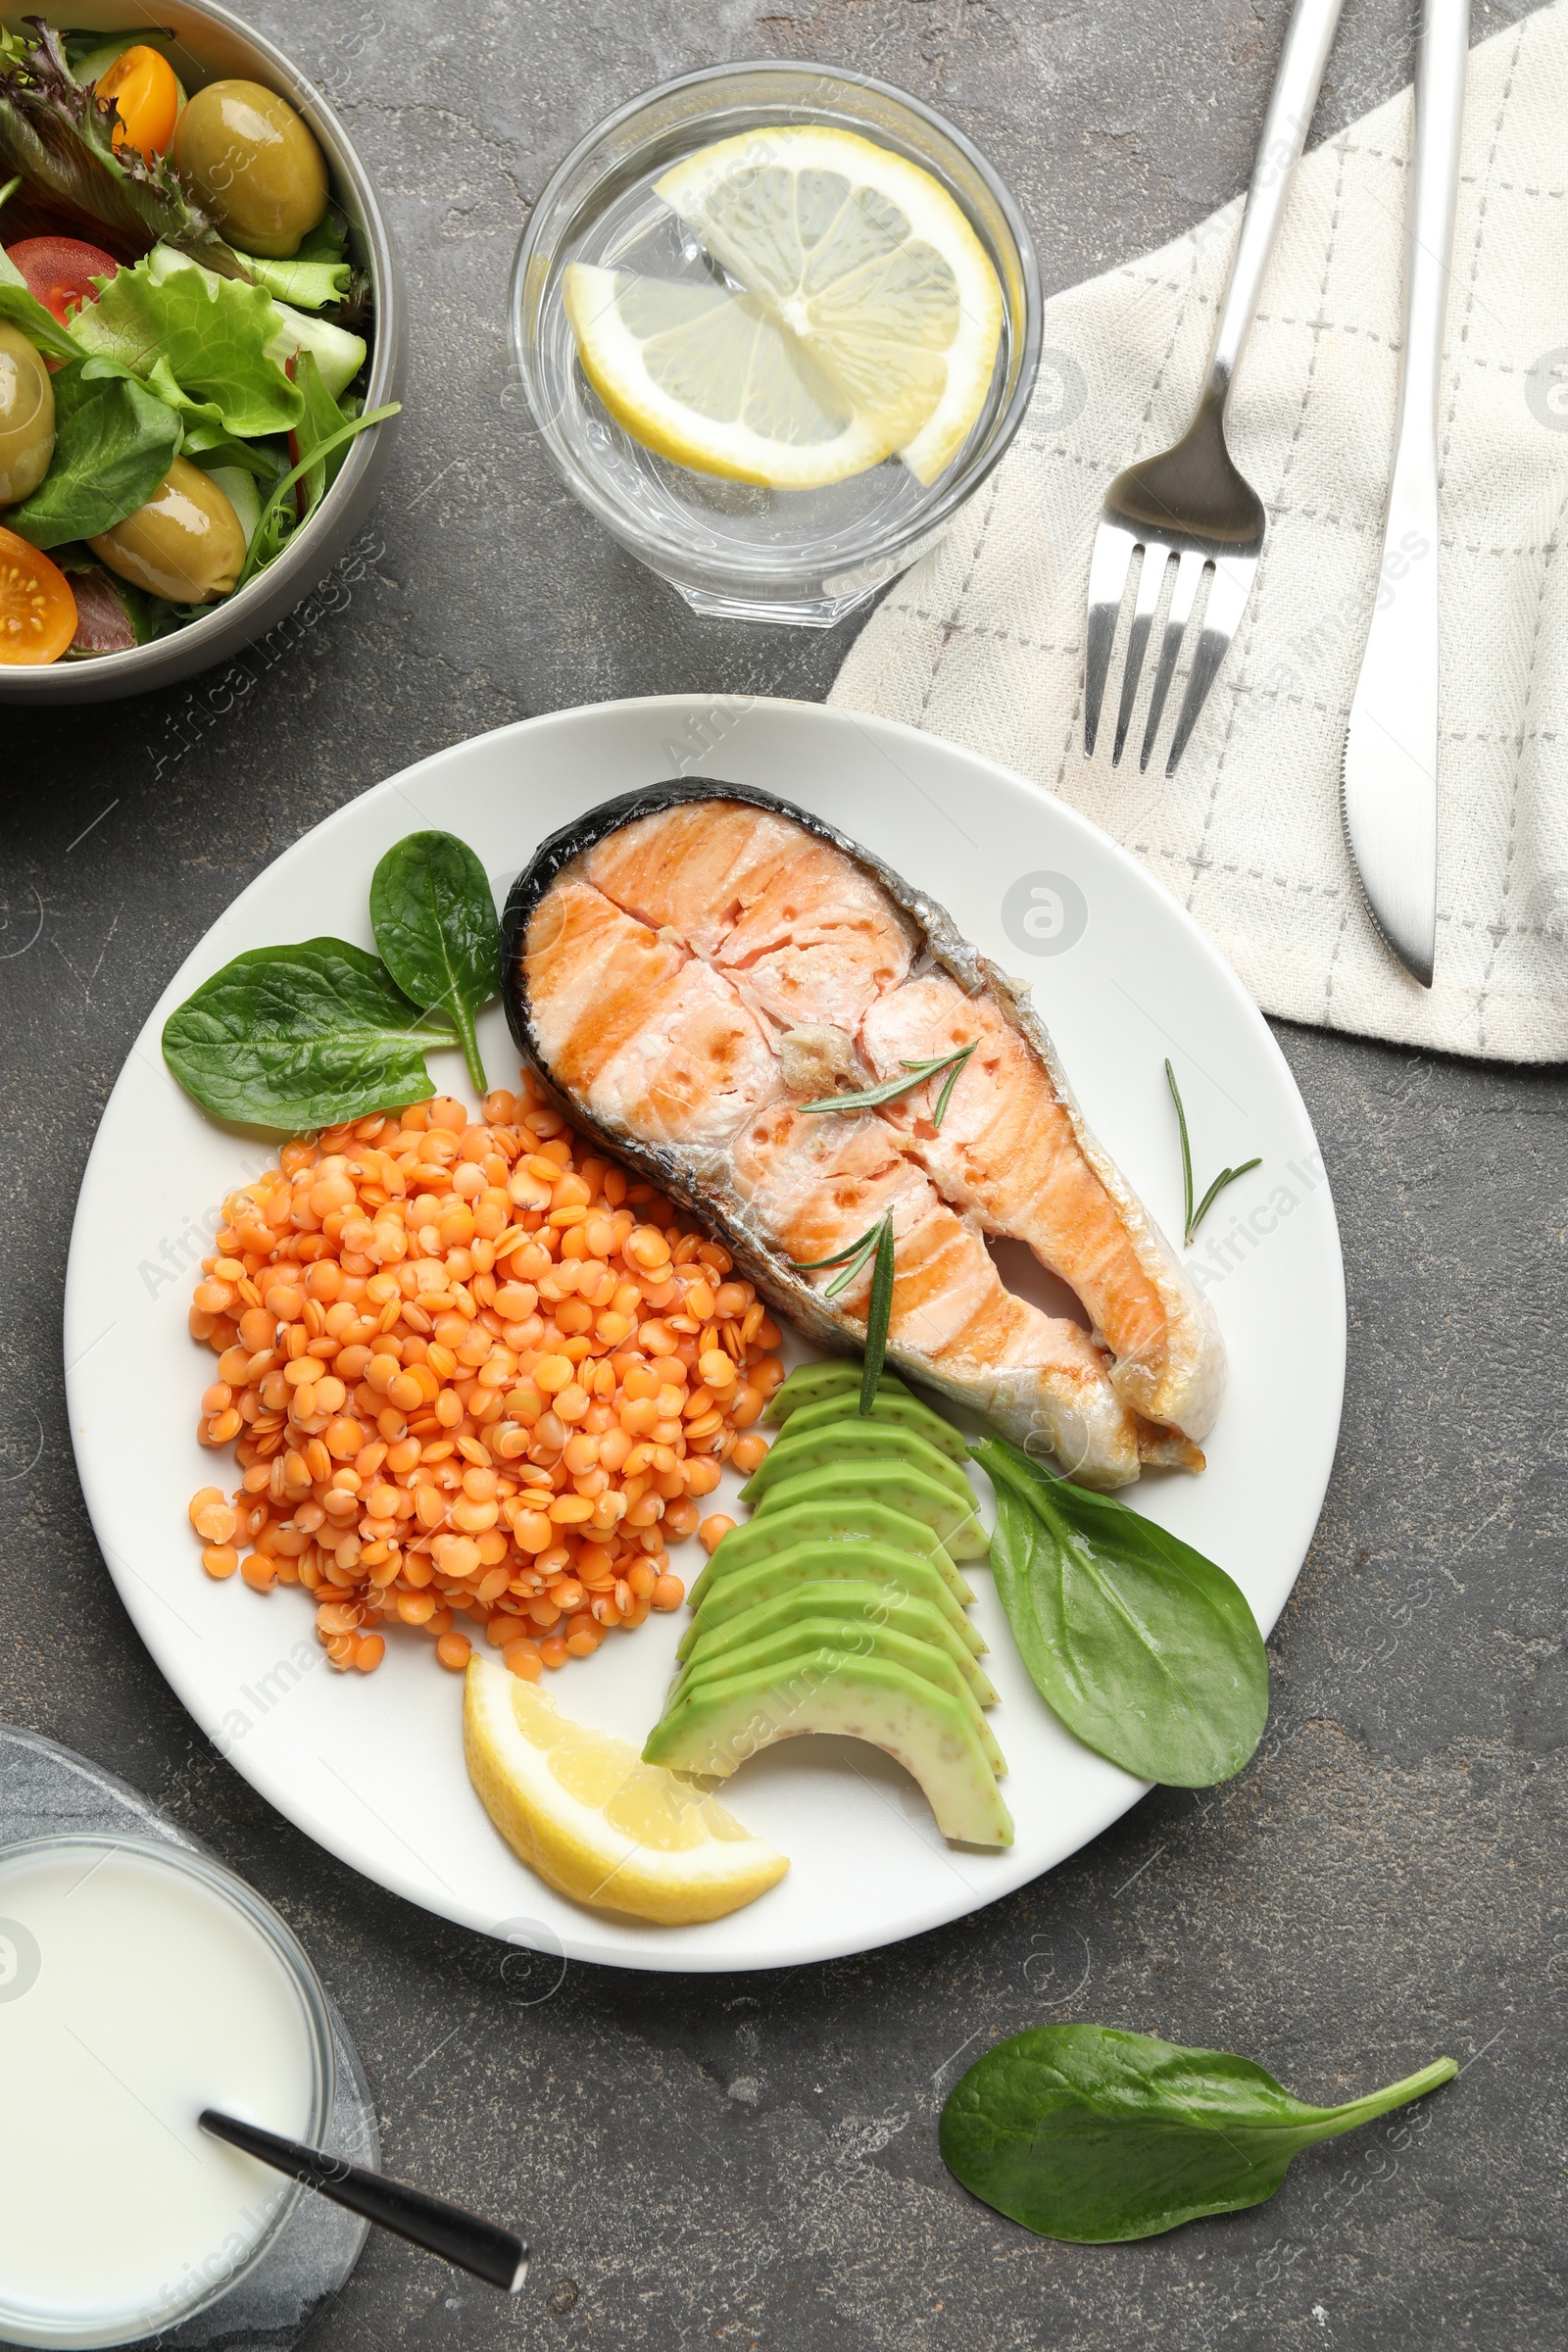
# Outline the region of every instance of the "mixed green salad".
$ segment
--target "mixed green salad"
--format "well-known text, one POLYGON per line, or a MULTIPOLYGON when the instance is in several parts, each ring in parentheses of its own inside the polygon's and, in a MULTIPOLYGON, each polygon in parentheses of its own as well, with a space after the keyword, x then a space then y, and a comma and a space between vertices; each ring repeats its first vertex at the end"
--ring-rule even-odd
POLYGON ((156 31, 71 33, 34 17, 0 38, 0 665, 29 665, 124 652, 201 616, 275 560, 324 498, 356 434, 395 413, 395 404, 367 413, 362 394, 373 326, 369 283, 354 265, 320 147, 284 97, 257 82, 225 78, 186 94, 156 31))

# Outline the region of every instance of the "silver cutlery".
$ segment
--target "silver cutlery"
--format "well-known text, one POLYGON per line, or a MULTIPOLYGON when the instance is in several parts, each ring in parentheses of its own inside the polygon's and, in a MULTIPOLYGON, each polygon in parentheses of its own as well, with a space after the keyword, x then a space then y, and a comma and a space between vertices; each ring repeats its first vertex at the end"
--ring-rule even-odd
POLYGON ((1418 981, 1430 988, 1434 974, 1437 903, 1439 617, 1438 405, 1469 38, 1469 0, 1425 0, 1415 86, 1415 133, 1405 249, 1405 328, 1395 459, 1376 600, 1341 760, 1344 814, 1352 857, 1373 917, 1389 946, 1418 981))
POLYGON ((1151 631, 1164 594, 1167 570, 1175 566, 1142 745, 1140 769, 1149 763, 1189 622, 1206 573, 1209 589, 1164 772, 1173 775, 1249 599, 1265 534, 1265 510, 1229 456, 1224 435, 1225 407, 1283 210, 1291 174, 1304 145, 1342 0, 1297 0, 1270 102, 1223 300, 1208 373, 1193 422, 1178 444, 1118 473, 1106 494, 1091 561, 1086 642, 1085 753, 1094 753, 1116 630, 1135 555, 1142 551, 1123 669, 1112 760, 1119 762, 1131 723, 1151 631))

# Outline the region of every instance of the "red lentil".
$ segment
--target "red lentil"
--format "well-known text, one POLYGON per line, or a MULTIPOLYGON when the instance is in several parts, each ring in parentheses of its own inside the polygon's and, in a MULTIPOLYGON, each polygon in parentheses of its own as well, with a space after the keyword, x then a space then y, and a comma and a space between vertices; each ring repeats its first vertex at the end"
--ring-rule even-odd
MULTIPOLYGON (((231 1196, 192 1301, 190 1331, 218 1356, 218 1377, 203 1389, 198 1437, 216 1450, 232 1445, 242 1481, 231 1496, 204 1487, 189 1507, 207 1574, 263 1591, 295 1584, 316 1598, 318 1636, 338 1670, 371 1673, 385 1654, 384 1627, 418 1628, 446 1667, 460 1672, 481 1634, 514 1674, 532 1681, 685 1598, 666 1547, 693 1535, 726 1459, 750 1473, 766 1448, 751 1428, 783 1376, 778 1329, 720 1245, 569 1128, 524 1073, 518 1093, 492 1092, 476 1120, 454 1098, 440 1098, 284 1145, 277 1164, 231 1196)), ((708 1550, 729 1522, 710 1517, 700 1531, 708 1550)))

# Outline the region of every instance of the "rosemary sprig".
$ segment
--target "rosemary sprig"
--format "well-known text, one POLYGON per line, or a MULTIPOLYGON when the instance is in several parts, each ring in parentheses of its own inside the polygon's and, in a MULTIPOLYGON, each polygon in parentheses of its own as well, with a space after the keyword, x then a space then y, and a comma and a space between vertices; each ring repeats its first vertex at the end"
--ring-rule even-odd
POLYGON ((862 1380, 858 1408, 861 1418, 871 1415, 887 1348, 895 1276, 895 1252, 891 1214, 884 1217, 877 1229, 874 1264, 867 1312, 862 1380))
POLYGON ((1224 1168, 1211 1184, 1195 1210, 1193 1168, 1188 1125, 1181 1096, 1171 1062, 1167 1056, 1164 1066, 1169 1091, 1176 1109, 1180 1133, 1184 1185, 1184 1246, 1190 1247, 1205 1215, 1223 1190, 1240 1177, 1262 1163, 1258 1156, 1237 1166, 1224 1168))
POLYGON ((893 1101, 945 1070, 950 1071, 932 1115, 932 1126, 939 1131, 956 1079, 979 1042, 975 1041, 948 1055, 915 1061, 904 1060, 901 1065, 906 1076, 891 1079, 871 1088, 817 1100, 799 1106, 805 1114, 869 1108, 893 1101))
POLYGON ((826 1300, 835 1298, 852 1284, 875 1250, 881 1229, 881 1223, 869 1229, 856 1241, 837 1253, 815 1261, 791 1261, 796 1271, 821 1270, 832 1267, 843 1267, 844 1271, 821 1294, 826 1300))
POLYGON ((823 1299, 834 1299, 853 1283, 868 1262, 874 1260, 867 1310, 863 1372, 858 1411, 861 1416, 871 1415, 887 1348, 895 1274, 895 1250, 891 1212, 841 1251, 815 1261, 791 1261, 797 1271, 812 1271, 841 1266, 844 1270, 822 1291, 823 1299))

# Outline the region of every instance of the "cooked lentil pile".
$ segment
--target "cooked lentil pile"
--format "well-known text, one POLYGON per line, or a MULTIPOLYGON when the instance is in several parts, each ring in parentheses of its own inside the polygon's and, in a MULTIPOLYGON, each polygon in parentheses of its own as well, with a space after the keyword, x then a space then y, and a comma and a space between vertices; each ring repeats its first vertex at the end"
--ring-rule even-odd
POLYGON ((489 1094, 476 1121, 456 1098, 439 1098, 283 1146, 277 1165, 230 1196, 190 1312, 191 1334, 218 1353, 217 1379, 202 1395, 199 1438, 217 1451, 232 1446, 242 1477, 232 1495, 208 1486, 189 1506, 210 1577, 239 1576, 258 1592, 297 1584, 315 1597, 318 1634, 336 1668, 371 1672, 385 1654, 385 1628, 402 1624, 432 1636, 441 1664, 461 1671, 479 1632, 528 1680, 684 1598, 667 1547, 693 1534, 725 1459, 749 1473, 766 1450, 753 1427, 782 1376, 778 1329, 720 1243, 572 1131, 524 1073, 519 1091, 489 1094))

